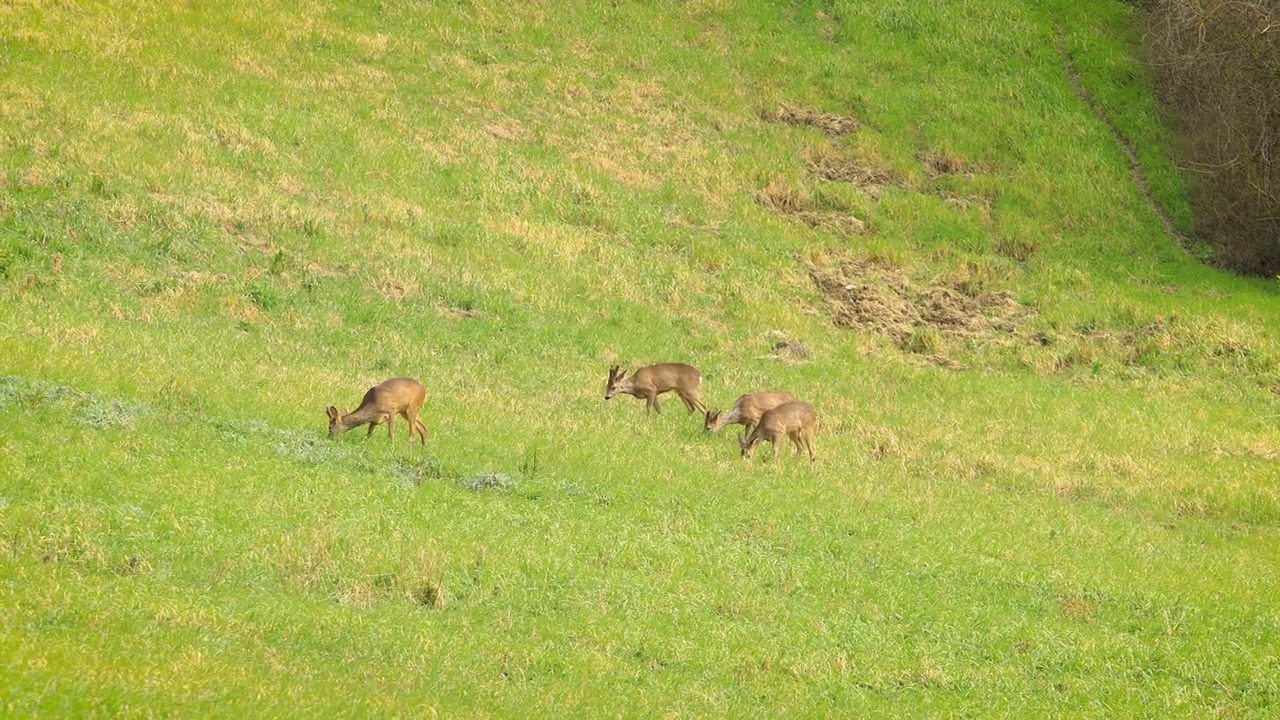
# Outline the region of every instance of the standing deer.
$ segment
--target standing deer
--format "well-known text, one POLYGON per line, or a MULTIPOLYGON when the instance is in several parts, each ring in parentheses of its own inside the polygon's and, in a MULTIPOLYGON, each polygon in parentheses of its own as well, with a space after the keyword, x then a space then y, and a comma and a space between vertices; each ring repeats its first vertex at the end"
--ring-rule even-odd
POLYGON ((625 371, 620 371, 619 366, 613 366, 610 370, 604 399, 609 400, 616 394, 629 394, 646 400, 646 414, 651 410, 661 412, 658 395, 675 390, 691 414, 696 410, 705 412, 706 406, 698 399, 701 376, 697 369, 685 363, 665 363, 640 368, 628 379, 625 371))
POLYGON ((778 391, 767 391, 741 395, 729 411, 710 410, 705 413, 704 432, 716 432, 730 424, 740 424, 744 426, 744 432, 749 435, 765 413, 781 404, 797 400, 790 393, 778 391))
POLYGON ((393 438, 394 416, 398 414, 404 417, 410 424, 409 440, 410 444, 416 432, 425 446, 427 438, 427 428, 418 416, 426 395, 424 387, 418 381, 408 378, 392 378, 369 389, 356 410, 348 414, 343 413, 333 406, 326 407, 329 422, 329 437, 333 438, 341 433, 358 426, 368 424, 367 438, 372 435, 377 425, 386 422, 389 438, 393 438))
POLYGON ((816 459, 813 446, 813 435, 817 425, 817 417, 814 408, 805 402, 791 401, 771 409, 762 416, 759 423, 749 437, 743 435, 738 438, 743 459, 749 459, 755 446, 762 440, 767 440, 772 444, 775 458, 778 453, 779 443, 785 433, 795 445, 798 454, 807 449, 811 465, 816 459))

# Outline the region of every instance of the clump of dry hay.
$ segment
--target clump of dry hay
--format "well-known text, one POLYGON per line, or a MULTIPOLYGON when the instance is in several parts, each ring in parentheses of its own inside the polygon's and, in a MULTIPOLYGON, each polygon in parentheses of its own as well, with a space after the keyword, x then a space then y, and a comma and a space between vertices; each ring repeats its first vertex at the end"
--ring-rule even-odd
POLYGON ((860 125, 854 118, 790 106, 783 104, 774 109, 766 109, 761 111, 760 116, 764 121, 782 123, 795 126, 805 126, 817 128, 830 135, 837 136, 855 132, 860 125))
POLYGON ((802 222, 812 228, 829 231, 840 235, 851 236, 868 234, 868 227, 862 220, 848 213, 829 210, 815 209, 813 200, 785 184, 781 179, 775 179, 756 194, 756 200, 764 207, 798 221, 802 222))
POLYGON ((945 340, 989 340, 1020 337, 1022 328, 1035 316, 1035 310, 1017 302, 1009 292, 982 292, 970 287, 934 281, 921 285, 914 282, 900 269, 854 258, 846 258, 828 266, 811 268, 811 277, 828 301, 833 321, 837 326, 873 332, 888 337, 903 349, 933 353, 937 348, 931 343, 920 343, 920 337, 935 333, 945 340))

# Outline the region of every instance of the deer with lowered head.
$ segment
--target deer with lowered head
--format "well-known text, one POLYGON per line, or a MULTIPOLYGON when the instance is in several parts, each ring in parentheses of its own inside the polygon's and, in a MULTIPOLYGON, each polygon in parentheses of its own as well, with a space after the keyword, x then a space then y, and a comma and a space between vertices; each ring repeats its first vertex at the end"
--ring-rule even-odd
POLYGON ((743 435, 739 437, 739 441, 742 457, 749 460, 754 448, 760 441, 767 441, 772 444, 774 458, 778 453, 779 444, 784 434, 795 444, 797 455, 807 450, 811 465, 816 459, 813 444, 813 437, 817 424, 816 412, 811 405, 798 401, 792 401, 777 406, 764 414, 750 436, 743 435))
POLYGON ((399 414, 409 422, 409 443, 417 433, 425 447, 427 437, 427 426, 417 417, 426 397, 425 389, 418 381, 408 378, 392 378, 369 389, 365 394, 359 407, 351 413, 343 413, 334 406, 325 408, 329 419, 329 437, 332 438, 343 432, 365 424, 369 425, 366 438, 372 435, 377 425, 386 422, 389 438, 393 439, 394 416, 399 414))
POLYGON ((706 407, 699 398, 701 375, 697 369, 685 363, 662 363, 641 368, 629 377, 617 365, 610 368, 604 399, 608 400, 617 394, 628 394, 646 401, 646 412, 653 411, 661 412, 658 395, 674 390, 691 413, 696 410, 705 412, 706 407))
POLYGON ((730 424, 740 424, 744 426, 744 432, 749 435, 766 412, 784 403, 796 400, 790 393, 778 391, 766 391, 741 395, 729 411, 709 410, 705 413, 704 432, 716 432, 730 424))

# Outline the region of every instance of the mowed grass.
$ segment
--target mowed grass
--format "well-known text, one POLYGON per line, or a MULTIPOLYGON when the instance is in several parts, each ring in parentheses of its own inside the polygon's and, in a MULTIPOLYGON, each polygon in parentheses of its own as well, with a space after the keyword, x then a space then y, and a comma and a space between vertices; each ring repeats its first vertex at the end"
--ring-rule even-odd
POLYGON ((1006 3, 719 3, 508 6, 504 3, 114 7, 40 3, 0 8, 0 587, 4 715, 895 715, 1270 716, 1280 702, 1277 526, 1280 522, 1280 302, 1275 281, 1238 279, 1207 269, 1163 234, 1152 199, 1185 228, 1190 219, 1133 52, 1128 4, 1096 1, 1015 9, 1006 3), (819 408, 818 463, 767 452, 744 464, 729 431, 708 437, 674 398, 655 416, 630 397, 602 400, 608 366, 686 360, 703 370, 703 400, 722 409, 752 389, 787 389, 819 408), (878 269, 933 300, 1005 297, 1020 309, 1015 329, 963 332, 925 318, 906 341, 837 324, 814 275, 839 264, 878 269), (328 441, 323 407, 351 409, 370 384, 402 374, 427 385, 427 449, 359 430, 328 441), (1124 155, 1095 108, 1137 149, 1154 198, 1136 189, 1124 155), (1070 87, 1068 65, 1095 101, 1087 107, 1070 87), (824 130, 822 116, 855 122, 853 131, 824 130))

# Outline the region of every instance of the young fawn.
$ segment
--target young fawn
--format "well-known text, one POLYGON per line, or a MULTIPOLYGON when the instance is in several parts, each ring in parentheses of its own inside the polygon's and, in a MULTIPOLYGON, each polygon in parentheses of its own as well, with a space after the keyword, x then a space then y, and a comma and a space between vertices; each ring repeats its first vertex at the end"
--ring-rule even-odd
POLYGON ((366 438, 372 435, 377 425, 386 422, 389 438, 393 438, 394 417, 398 413, 410 423, 409 441, 412 442, 414 434, 418 434, 424 447, 427 439, 427 426, 417 417, 427 395, 424 388, 418 381, 408 378, 393 378, 370 388, 364 396, 359 407, 349 414, 344 414, 333 406, 326 407, 326 412, 330 420, 329 433, 330 438, 355 427, 368 424, 368 432, 366 438))
POLYGON ((741 395, 729 411, 710 410, 705 413, 704 432, 716 432, 730 424, 740 424, 744 426, 744 432, 749 435, 760 420, 764 413, 784 403, 796 400, 790 393, 777 391, 767 391, 741 395))
POLYGON ((779 443, 785 433, 795 445, 798 454, 807 449, 811 465, 816 459, 813 444, 813 436, 817 423, 816 411, 809 404, 798 401, 791 401, 778 406, 763 414, 759 423, 749 437, 743 435, 738 438, 743 458, 749 459, 755 446, 763 439, 772 443, 775 458, 778 452, 779 443))
POLYGON ((697 369, 685 363, 664 363, 640 368, 628 379, 625 372, 614 366, 610 369, 604 399, 609 400, 616 394, 629 394, 646 400, 646 412, 651 410, 661 412, 658 395, 675 390, 690 412, 696 410, 705 412, 706 406, 698 399, 701 376, 697 369))

